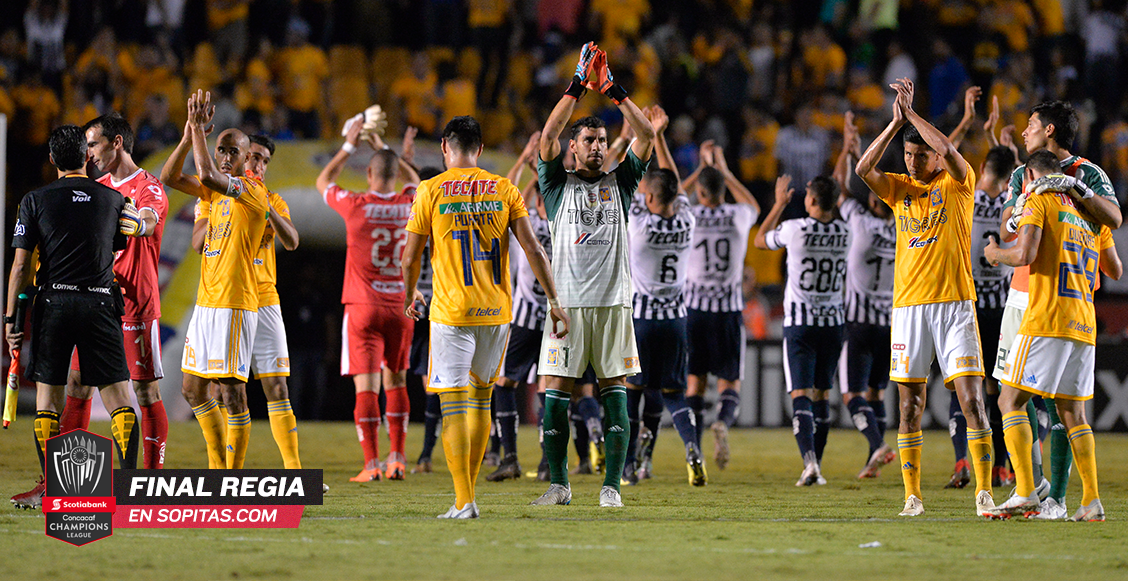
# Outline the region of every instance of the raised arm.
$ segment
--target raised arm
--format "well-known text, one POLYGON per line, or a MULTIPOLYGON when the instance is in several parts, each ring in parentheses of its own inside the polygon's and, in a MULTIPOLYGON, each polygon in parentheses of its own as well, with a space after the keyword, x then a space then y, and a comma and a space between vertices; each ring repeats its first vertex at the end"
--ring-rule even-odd
POLYGON ((523 249, 536 278, 545 292, 550 310, 549 314, 552 326, 550 332, 556 337, 565 337, 570 329, 570 319, 560 306, 558 301, 556 288, 547 254, 536 237, 532 229, 529 218, 525 216, 512 221, 510 227, 523 249), (558 324, 562 327, 558 331, 558 324))
POLYGON ((990 146, 994 147, 1000 144, 999 138, 996 134, 997 127, 1000 120, 1000 114, 998 96, 992 97, 992 104, 983 128, 990 146))
POLYGON ((713 156, 714 144, 714 140, 705 140, 699 147, 698 165, 694 170, 681 184, 682 189, 688 191, 695 185, 702 170, 706 167, 713 167, 715 164, 713 156))
POLYGON ((356 150, 361 130, 363 124, 354 122, 349 127, 344 143, 340 149, 320 172, 315 183, 319 192, 324 193, 331 183, 335 183, 344 168, 346 161, 356 150))
POLYGON ((680 185, 681 178, 675 161, 665 138, 665 132, 669 124, 669 118, 665 111, 658 104, 648 108, 644 111, 655 131, 655 149, 656 159, 660 168, 669 170, 673 172, 677 178, 680 185))
POLYGON ((167 186, 197 198, 204 197, 204 190, 199 180, 192 176, 183 174, 183 167, 188 154, 192 149, 192 130, 190 125, 186 123, 183 135, 181 140, 174 149, 161 169, 160 181, 167 186))
POLYGON ((899 96, 893 103, 893 118, 887 126, 877 137, 862 155, 855 168, 856 173, 878 197, 884 200, 889 198, 892 192, 892 180, 883 172, 877 169, 877 165, 897 133, 905 123, 905 119, 899 96))
POLYGON ((964 110, 962 120, 948 137, 954 147, 959 148, 964 138, 974 122, 975 116, 975 104, 982 94, 981 88, 977 86, 971 86, 965 91, 964 100, 964 110))
POLYGON ((539 155, 541 160, 548 161, 555 159, 560 154, 561 148, 559 141, 560 136, 572 116, 577 102, 586 92, 585 84, 589 75, 592 71, 592 65, 598 52, 598 46, 593 42, 589 42, 582 48, 574 75, 569 86, 551 113, 542 130, 539 146, 539 155))
POLYGON ((777 178, 775 186, 775 196, 773 206, 761 225, 754 240, 754 245, 758 248, 764 250, 771 250, 767 242, 767 234, 778 227, 783 213, 791 198, 794 193, 794 189, 790 187, 792 179, 790 175, 785 174, 777 178))
POLYGON ((852 111, 846 111, 843 134, 843 144, 835 165, 832 176, 839 186, 841 192, 838 203, 839 207, 849 194, 848 186, 849 178, 849 170, 852 160, 860 157, 860 141, 857 128, 854 122, 854 115, 852 111))
POLYGON ((401 259, 401 270, 406 289, 405 296, 404 312, 407 317, 418 320, 422 317, 422 313, 416 309, 416 302, 425 304, 426 300, 424 295, 417 287, 419 277, 421 269, 421 259, 429 237, 409 231, 407 235, 407 239, 401 259))
POLYGON ((190 97, 188 105, 188 122, 192 136, 192 148, 198 176, 203 186, 222 195, 237 197, 242 193, 242 187, 238 185, 238 178, 225 174, 218 169, 207 145, 207 135, 204 128, 210 123, 214 108, 211 104, 210 92, 205 93, 199 89, 196 94, 190 97))
POLYGON ((955 180, 962 182, 966 179, 970 167, 950 139, 934 126, 918 114, 913 109, 914 86, 912 81, 906 78, 902 78, 891 86, 898 91, 898 99, 901 103, 905 119, 916 128, 927 145, 940 155, 942 165, 955 180))
POLYGON ((271 203, 269 211, 268 220, 271 226, 275 231, 283 247, 288 251, 293 251, 299 246, 299 234, 291 219, 276 211, 271 203))
POLYGON ((721 173, 724 179, 725 184, 737 202, 751 206, 758 216, 761 209, 759 203, 747 188, 728 167, 727 162, 723 148, 715 144, 713 152, 713 158, 715 166, 721 173))
POLYGON ((521 153, 519 155, 515 163, 510 169, 506 176, 510 182, 515 185, 520 182, 525 169, 532 161, 540 142, 540 136, 541 132, 537 131, 532 134, 521 153))
POLYGON ((635 140, 631 146, 631 150, 639 160, 645 161, 649 160, 653 147, 655 132, 650 122, 638 107, 629 98, 625 89, 620 85, 615 83, 607 62, 606 52, 597 49, 591 69, 591 76, 586 85, 589 89, 596 90, 610 98, 623 115, 625 120, 635 133, 635 140))
MULTIPOLYGON (((602 170, 608 172, 615 166, 622 162, 625 158, 628 147, 634 137, 633 130, 629 123, 624 122, 619 135, 614 139, 608 147, 607 154, 603 164, 602 170)), ((648 109, 643 109, 644 113, 648 115, 648 109)))

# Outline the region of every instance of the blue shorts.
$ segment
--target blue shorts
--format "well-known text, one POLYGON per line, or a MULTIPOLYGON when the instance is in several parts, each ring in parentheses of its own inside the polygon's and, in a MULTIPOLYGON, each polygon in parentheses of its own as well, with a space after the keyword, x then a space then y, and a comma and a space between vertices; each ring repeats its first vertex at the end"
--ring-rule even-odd
POLYGON ((429 319, 425 317, 415 321, 413 331, 411 348, 409 358, 409 371, 413 374, 426 378, 428 374, 430 325, 429 319))
POLYGON ((813 326, 792 326, 783 328, 784 346, 784 364, 786 371, 786 383, 788 392, 799 389, 810 389, 829 390, 833 385, 834 377, 843 343, 844 333, 843 326, 818 327, 813 326))
POLYGON ((533 330, 516 325, 510 325, 510 331, 509 342, 506 350, 503 376, 519 383, 525 382, 528 378, 531 369, 538 361, 543 333, 541 330, 533 330))
POLYGON ((633 323, 640 360, 641 372, 626 379, 631 384, 664 391, 684 391, 686 387, 686 380, 688 361, 688 340, 686 332, 686 319, 649 320, 636 318, 633 323))
POLYGON ((688 371, 690 375, 701 376, 712 374, 723 380, 732 381, 742 379, 745 348, 745 331, 742 313, 738 311, 714 313, 689 309, 686 324, 688 343, 688 371))
POLYGON ((869 388, 884 389, 889 381, 889 363, 891 356, 890 340, 891 334, 891 327, 862 323, 849 323, 845 324, 845 355, 842 364, 844 368, 845 382, 840 382, 840 388, 843 392, 862 393, 869 388))

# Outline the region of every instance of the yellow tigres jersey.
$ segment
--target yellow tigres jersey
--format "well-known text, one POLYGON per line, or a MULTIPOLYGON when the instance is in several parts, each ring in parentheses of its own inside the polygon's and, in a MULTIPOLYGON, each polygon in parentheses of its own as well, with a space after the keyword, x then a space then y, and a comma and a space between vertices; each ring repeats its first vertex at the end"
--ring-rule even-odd
MULTIPOLYGON (((276 287, 277 277, 275 243, 276 233, 268 220, 265 227, 263 236, 254 263, 257 271, 258 283, 259 307, 281 304, 276 287)), ((276 192, 268 191, 269 202, 274 212, 283 217, 290 218, 290 211, 287 203, 276 192)))
POLYGON ((508 228, 511 221, 528 215, 519 191, 509 180, 477 168, 453 168, 419 185, 407 227, 409 232, 430 237, 433 275, 433 296, 430 306, 430 319, 441 324, 456 326, 500 325, 510 322, 512 297, 509 272, 508 228))
MULTIPOLYGON (((257 310, 259 303, 258 278, 254 264, 267 222, 266 218, 268 193, 262 182, 256 179, 241 176, 237 178, 242 185, 243 193, 236 199, 207 189, 200 205, 207 204, 208 228, 204 243, 201 274, 196 304, 203 307, 257 310)), ((203 218, 202 208, 198 217, 203 218)))
POLYGON ((1104 236, 1100 225, 1078 211, 1070 197, 1065 193, 1029 196, 1019 226, 1032 225, 1043 229, 1037 255, 1030 267, 1029 290, 1029 306, 1025 313, 1019 333, 1030 336, 1066 338, 1095 345, 1096 323, 1093 295, 1099 275, 1098 271, 1100 251, 1112 246, 1111 232, 1104 236))
POLYGON ((965 180, 959 183, 947 171, 943 171, 929 183, 922 183, 904 174, 886 174, 892 181, 891 193, 882 200, 894 210, 897 228, 894 285, 894 308, 951 301, 976 300, 971 264, 971 231, 974 203, 975 174, 969 166, 965 180))

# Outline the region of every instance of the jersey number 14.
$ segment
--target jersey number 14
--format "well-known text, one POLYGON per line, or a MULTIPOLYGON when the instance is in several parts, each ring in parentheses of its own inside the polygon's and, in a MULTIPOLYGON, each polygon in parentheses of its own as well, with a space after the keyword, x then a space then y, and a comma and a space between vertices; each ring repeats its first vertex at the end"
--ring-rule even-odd
POLYGON ((452 238, 460 242, 464 280, 464 286, 474 286, 473 261, 491 261, 493 284, 501 284, 501 268, 502 264, 499 238, 489 238, 490 248, 487 252, 482 250, 482 241, 477 230, 455 230, 451 232, 452 238))

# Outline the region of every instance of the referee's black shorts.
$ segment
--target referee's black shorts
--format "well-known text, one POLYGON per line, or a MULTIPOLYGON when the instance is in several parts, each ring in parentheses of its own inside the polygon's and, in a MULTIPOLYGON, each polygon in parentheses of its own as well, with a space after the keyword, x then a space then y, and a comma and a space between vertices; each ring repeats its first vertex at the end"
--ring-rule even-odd
POLYGON ((73 352, 77 348, 79 358, 82 363, 82 380, 85 385, 102 386, 128 380, 130 376, 125 356, 120 307, 111 295, 75 292, 43 292, 37 295, 33 316, 32 360, 28 368, 28 378, 34 381, 57 386, 66 384, 73 352))

